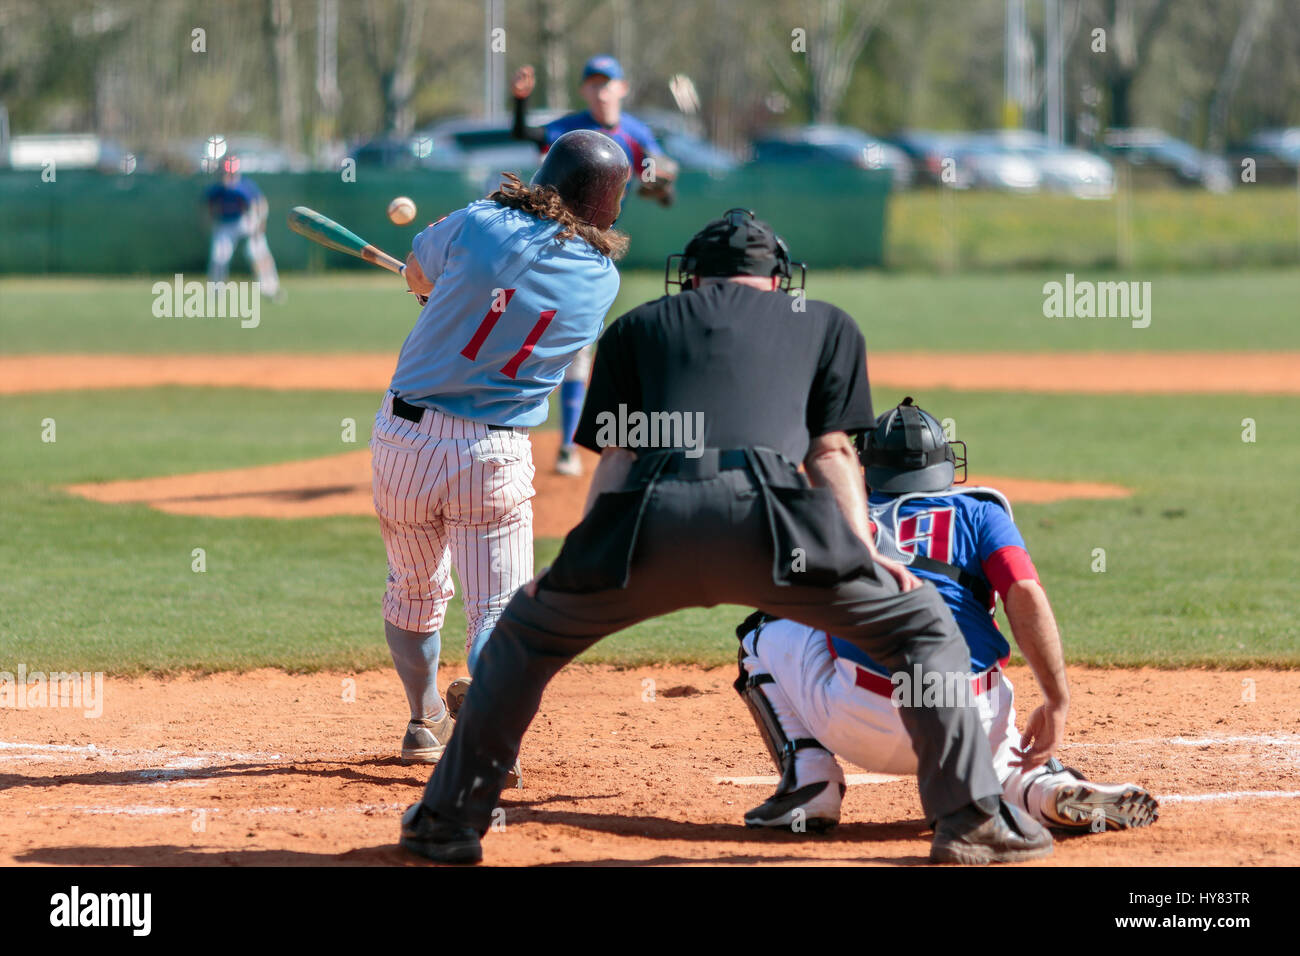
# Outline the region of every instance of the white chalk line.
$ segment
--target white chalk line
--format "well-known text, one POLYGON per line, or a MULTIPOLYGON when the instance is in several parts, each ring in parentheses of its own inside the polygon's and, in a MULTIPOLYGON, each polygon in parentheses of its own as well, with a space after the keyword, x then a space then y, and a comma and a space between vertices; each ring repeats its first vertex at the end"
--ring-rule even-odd
POLYGON ((1300 791, 1226 791, 1213 793, 1197 794, 1177 794, 1161 795, 1156 798, 1163 804, 1168 803, 1199 803, 1226 800, 1267 799, 1288 799, 1300 798, 1300 791))
POLYGON ((200 751, 196 753, 172 749, 153 750, 102 748, 94 744, 82 745, 41 744, 0 741, 0 760, 18 761, 51 760, 79 754, 89 757, 126 761, 133 760, 149 763, 165 759, 164 769, 205 769, 217 761, 230 760, 245 762, 278 761, 284 759, 279 753, 251 753, 216 751, 200 751))
POLYGON ((240 814, 291 814, 314 815, 386 813, 404 810, 410 805, 406 803, 385 804, 359 804, 342 807, 315 807, 267 806, 242 808, 180 807, 149 805, 139 805, 43 806, 27 811, 28 815, 37 812, 59 812, 91 815, 150 816, 191 815, 202 813, 209 816, 230 816, 240 814))

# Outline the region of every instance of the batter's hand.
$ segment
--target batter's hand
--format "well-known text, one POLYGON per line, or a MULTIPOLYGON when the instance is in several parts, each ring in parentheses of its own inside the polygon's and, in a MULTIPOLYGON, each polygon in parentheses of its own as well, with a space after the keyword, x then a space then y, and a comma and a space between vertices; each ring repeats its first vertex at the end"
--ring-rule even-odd
POLYGON ((535 74, 532 65, 524 65, 517 70, 512 78, 511 91, 515 99, 526 99, 533 91, 535 87, 535 74))
POLYGON ((410 252, 407 257, 403 274, 407 282, 409 290, 418 297, 427 298, 433 288, 433 282, 427 279, 420 266, 414 252, 410 252))
POLYGON ((1011 761, 1010 766, 1027 770, 1041 765, 1051 758, 1064 739, 1067 705, 1045 703, 1034 710, 1028 719, 1019 750, 1013 747, 1013 753, 1020 759, 1011 761))

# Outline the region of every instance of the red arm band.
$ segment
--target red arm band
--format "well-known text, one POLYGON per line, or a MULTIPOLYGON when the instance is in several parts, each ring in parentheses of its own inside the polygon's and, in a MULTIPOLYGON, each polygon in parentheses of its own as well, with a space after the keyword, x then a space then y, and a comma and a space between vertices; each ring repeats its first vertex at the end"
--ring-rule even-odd
POLYGON ((1014 545, 1001 548, 991 554, 981 565, 987 579, 998 593, 1005 597, 1013 583, 1022 580, 1038 581, 1038 574, 1029 555, 1023 548, 1014 545))

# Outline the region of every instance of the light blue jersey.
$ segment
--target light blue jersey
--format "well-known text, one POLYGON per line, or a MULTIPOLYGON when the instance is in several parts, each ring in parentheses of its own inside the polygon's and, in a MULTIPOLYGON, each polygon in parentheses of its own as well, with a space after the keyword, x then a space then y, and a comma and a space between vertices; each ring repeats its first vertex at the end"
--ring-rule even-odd
POLYGON ((561 225, 483 199, 453 213, 419 233, 411 245, 423 272, 435 284, 430 297, 402 348, 390 388, 405 401, 483 424, 531 427, 546 421, 548 396, 558 386, 577 351, 596 340, 620 285, 614 262, 580 239, 554 240, 561 225))

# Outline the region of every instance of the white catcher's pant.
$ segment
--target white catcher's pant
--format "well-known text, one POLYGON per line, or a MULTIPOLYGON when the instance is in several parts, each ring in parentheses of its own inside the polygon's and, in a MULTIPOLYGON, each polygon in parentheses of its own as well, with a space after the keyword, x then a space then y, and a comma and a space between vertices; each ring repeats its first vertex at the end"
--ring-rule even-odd
MULTIPOLYGON (((832 657, 825 633, 786 619, 763 625, 755 655, 752 631, 744 640, 744 666, 749 674, 769 673, 775 682, 762 685, 789 739, 812 736, 833 753, 811 748, 798 751, 796 758, 797 786, 826 780, 844 783, 844 774, 832 753, 870 772, 914 776, 918 766, 909 736, 890 697, 857 685, 858 666, 847 659, 832 657)), ((980 685, 988 688, 974 698, 985 730, 988 735, 995 769, 1006 800, 1032 814, 1040 823, 1048 822, 1041 809, 1043 799, 1057 786, 1078 782, 1068 774, 1050 774, 1041 766, 1024 773, 1011 765, 1020 737, 1015 724, 1014 687, 1000 669, 994 669, 980 685)))
POLYGON ((527 429, 501 431, 428 409, 419 424, 391 415, 392 393, 387 394, 376 417, 372 440, 372 491, 387 555, 388 575, 382 610, 385 620, 403 629, 426 634, 441 629, 448 603, 455 593, 450 570, 454 564, 464 590, 468 648, 477 635, 490 633, 513 593, 533 577, 533 480, 535 472, 527 429))
POLYGON ((228 279, 230 263, 236 246, 240 239, 247 238, 246 254, 263 293, 273 296, 278 292, 278 272, 264 232, 254 229, 244 218, 232 223, 214 223, 212 231, 208 272, 209 279, 215 282, 224 282, 228 279))

